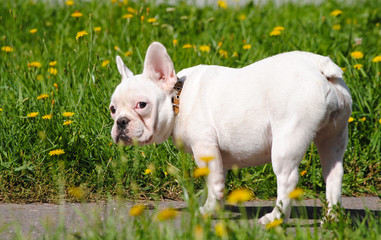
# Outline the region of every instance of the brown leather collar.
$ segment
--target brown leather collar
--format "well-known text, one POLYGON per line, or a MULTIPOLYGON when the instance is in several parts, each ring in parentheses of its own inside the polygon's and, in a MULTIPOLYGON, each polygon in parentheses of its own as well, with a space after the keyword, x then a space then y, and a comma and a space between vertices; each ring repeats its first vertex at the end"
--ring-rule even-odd
POLYGON ((178 77, 177 82, 174 87, 175 93, 175 94, 172 98, 173 109, 174 111, 175 116, 178 115, 179 111, 180 100, 180 96, 183 86, 184 83, 178 77))

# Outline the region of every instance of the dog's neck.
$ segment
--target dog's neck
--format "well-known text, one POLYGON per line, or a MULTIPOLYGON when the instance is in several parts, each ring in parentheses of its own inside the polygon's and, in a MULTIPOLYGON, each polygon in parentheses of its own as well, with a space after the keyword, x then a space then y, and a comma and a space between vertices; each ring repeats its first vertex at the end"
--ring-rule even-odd
POLYGON ((183 83, 182 79, 177 78, 177 82, 174 87, 175 94, 174 95, 172 98, 173 111, 174 111, 175 116, 177 116, 180 110, 179 108, 180 106, 180 95, 183 87, 184 81, 183 83))

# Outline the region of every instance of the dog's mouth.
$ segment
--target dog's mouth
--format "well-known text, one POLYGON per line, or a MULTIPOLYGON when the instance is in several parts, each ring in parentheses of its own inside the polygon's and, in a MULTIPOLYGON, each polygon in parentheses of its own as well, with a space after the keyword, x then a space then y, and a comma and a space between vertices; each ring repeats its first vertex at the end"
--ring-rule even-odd
POLYGON ((116 142, 117 144, 122 143, 125 145, 130 145, 132 143, 132 139, 123 132, 121 133, 116 136, 116 142))

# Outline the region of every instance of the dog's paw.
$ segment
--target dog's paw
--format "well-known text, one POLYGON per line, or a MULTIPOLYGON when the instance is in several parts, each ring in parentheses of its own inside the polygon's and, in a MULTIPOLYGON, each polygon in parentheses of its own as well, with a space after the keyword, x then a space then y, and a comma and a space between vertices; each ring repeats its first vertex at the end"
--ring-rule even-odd
POLYGON ((262 225, 266 225, 276 220, 281 218, 281 215, 279 214, 277 214, 273 212, 271 213, 269 213, 265 215, 259 219, 258 218, 258 223, 262 225))

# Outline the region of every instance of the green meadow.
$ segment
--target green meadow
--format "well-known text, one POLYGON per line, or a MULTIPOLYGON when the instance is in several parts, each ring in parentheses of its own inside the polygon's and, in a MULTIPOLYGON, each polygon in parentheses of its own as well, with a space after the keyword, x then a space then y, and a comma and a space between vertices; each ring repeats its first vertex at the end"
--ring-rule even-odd
MULTIPOLYGON (((205 197, 204 178, 194 178, 195 164, 191 156, 175 148, 170 139, 161 145, 121 147, 114 144, 110 134, 113 122, 109 112, 109 100, 120 80, 115 61, 116 55, 120 55, 129 69, 138 74, 142 72, 145 52, 151 42, 158 41, 164 44, 174 63, 176 71, 199 64, 208 64, 241 67, 281 52, 301 50, 328 56, 343 69, 345 81, 349 87, 353 98, 353 112, 349 122, 349 143, 344 159, 343 196, 381 196, 381 85, 381 2, 368 0, 348 3, 344 1, 324 1, 321 5, 288 3, 277 5, 270 2, 259 5, 234 3, 229 5, 222 1, 203 7, 197 7, 180 0, 174 5, 152 1, 70 1, 4 0, 0 8, 0 202, 42 202, 57 203, 61 201, 84 202, 116 198, 139 200, 181 199, 187 201, 194 211, 205 197)), ((208 221, 199 216, 192 217, 190 229, 178 232, 171 231, 170 226, 162 225, 148 235, 151 223, 149 216, 128 220, 134 226, 120 232, 115 225, 100 230, 95 227, 88 232, 97 235, 84 235, 79 238, 92 239, 154 238, 163 239, 194 238, 199 225, 203 230, 203 239, 222 238, 244 239, 249 238, 269 239, 288 238, 282 229, 265 230, 231 223, 227 235, 218 235, 208 221)), ((276 180, 270 164, 228 172, 226 194, 237 188, 249 189, 256 199, 272 199, 276 198, 276 180)), ((304 197, 324 199, 324 182, 316 149, 312 144, 300 166, 300 179, 298 187, 304 189, 304 197)), ((321 235, 297 235, 302 239, 307 236, 317 239, 333 236, 338 239, 368 238, 374 239, 381 234, 380 222, 369 215, 370 223, 349 223, 345 216, 321 235)))

